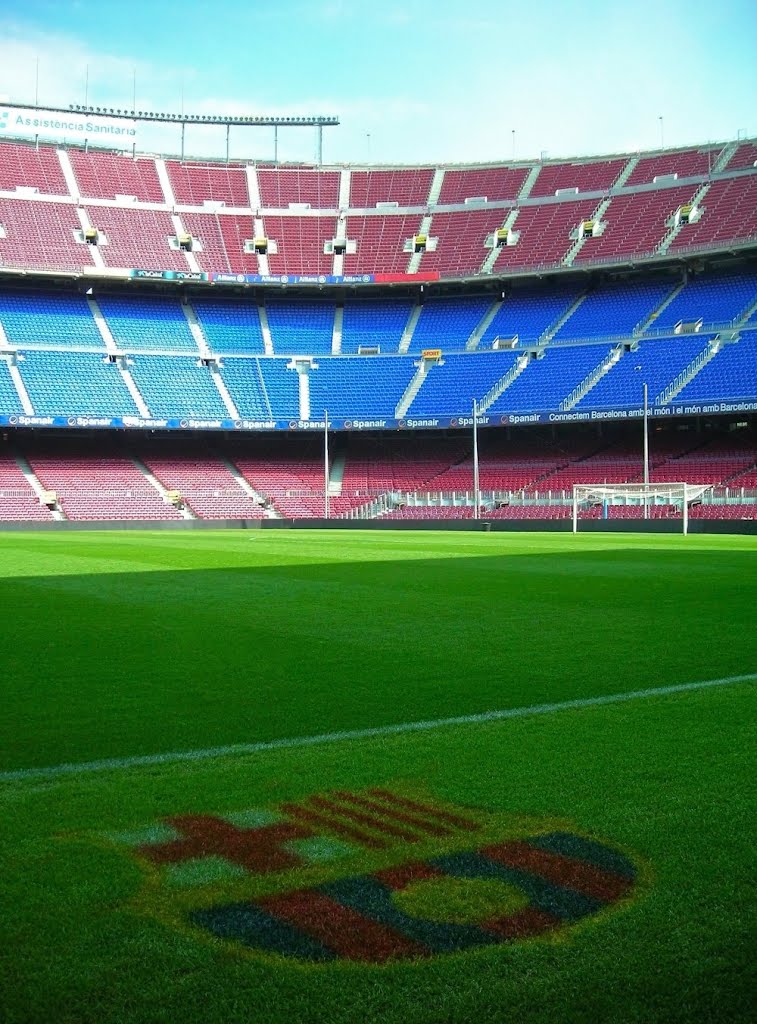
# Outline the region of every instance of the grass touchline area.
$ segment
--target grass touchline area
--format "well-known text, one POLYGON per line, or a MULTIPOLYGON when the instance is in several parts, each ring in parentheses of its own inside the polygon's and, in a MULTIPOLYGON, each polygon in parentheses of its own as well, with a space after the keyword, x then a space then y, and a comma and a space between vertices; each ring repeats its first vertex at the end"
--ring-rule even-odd
POLYGON ((22 769, 0 772, 0 782, 47 779, 117 769, 202 760, 235 755, 245 755, 267 751, 373 738, 409 732, 427 731, 439 728, 487 723, 501 720, 561 712, 566 710, 603 705, 755 681, 757 677, 757 672, 742 675, 608 695, 583 698, 563 702, 497 710, 470 715, 432 720, 407 722, 360 730, 344 731, 261 742, 178 752, 171 752, 97 761, 64 764, 40 768, 22 769))

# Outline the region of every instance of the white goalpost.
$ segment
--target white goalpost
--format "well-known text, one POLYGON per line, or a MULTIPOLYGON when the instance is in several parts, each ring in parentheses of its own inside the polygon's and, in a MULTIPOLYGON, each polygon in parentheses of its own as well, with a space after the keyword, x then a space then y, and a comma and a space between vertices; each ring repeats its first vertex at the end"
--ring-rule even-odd
POLYGON ((601 510, 601 518, 610 518, 609 511, 611 507, 625 506, 643 509, 643 517, 646 520, 653 517, 653 508, 671 506, 681 514, 682 530, 683 534, 688 534, 689 505, 702 497, 705 492, 711 489, 711 485, 695 485, 682 482, 667 483, 615 484, 575 484, 573 488, 573 533, 578 532, 581 511, 599 506, 601 510))

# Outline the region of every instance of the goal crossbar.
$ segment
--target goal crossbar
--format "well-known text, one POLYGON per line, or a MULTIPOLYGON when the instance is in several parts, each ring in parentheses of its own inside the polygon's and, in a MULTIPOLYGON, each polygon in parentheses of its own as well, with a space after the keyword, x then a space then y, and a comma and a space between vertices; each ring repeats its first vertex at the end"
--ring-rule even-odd
POLYGON ((711 485, 691 484, 684 482, 657 482, 648 484, 642 483, 616 484, 596 483, 573 484, 573 532, 577 533, 578 529, 580 507, 588 503, 593 505, 602 504, 604 510, 613 503, 644 508, 644 519, 649 518, 650 509, 655 506, 672 505, 680 509, 681 513, 683 534, 688 533, 688 511, 690 503, 701 498, 704 493, 711 489, 711 485))

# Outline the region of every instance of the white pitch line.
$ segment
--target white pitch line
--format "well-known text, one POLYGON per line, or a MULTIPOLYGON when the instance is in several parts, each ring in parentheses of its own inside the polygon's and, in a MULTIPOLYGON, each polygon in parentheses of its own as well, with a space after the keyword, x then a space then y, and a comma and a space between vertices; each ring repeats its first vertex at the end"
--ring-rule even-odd
POLYGON ((227 756, 244 755, 275 750, 314 746, 343 741, 359 740, 455 726, 477 724, 553 713, 567 710, 620 703, 635 700, 748 682, 757 680, 757 672, 723 678, 578 699, 562 702, 511 708, 461 716, 401 723, 376 727, 216 747, 205 749, 106 759, 79 763, 65 763, 56 766, 20 769, 0 772, 0 782, 13 782, 26 780, 55 779, 110 770, 204 760, 227 756))

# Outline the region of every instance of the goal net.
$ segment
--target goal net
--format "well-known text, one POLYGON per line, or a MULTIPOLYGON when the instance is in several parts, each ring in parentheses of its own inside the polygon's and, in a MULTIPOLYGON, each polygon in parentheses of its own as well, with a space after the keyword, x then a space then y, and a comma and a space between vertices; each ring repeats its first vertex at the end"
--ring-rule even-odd
POLYGON ((700 501, 704 493, 711 490, 711 486, 684 483, 616 484, 575 484, 573 488, 573 533, 577 532, 581 518, 602 519, 625 519, 680 518, 684 535, 688 532, 689 507, 692 503, 700 501))

